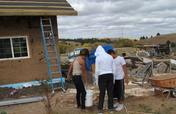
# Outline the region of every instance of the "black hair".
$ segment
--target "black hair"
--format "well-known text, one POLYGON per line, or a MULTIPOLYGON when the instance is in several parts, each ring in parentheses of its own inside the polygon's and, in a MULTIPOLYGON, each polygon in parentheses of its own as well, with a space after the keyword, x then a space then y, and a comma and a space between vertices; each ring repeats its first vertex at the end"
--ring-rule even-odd
POLYGON ((89 50, 87 49, 83 49, 80 51, 80 55, 86 56, 89 57, 89 50))
POLYGON ((122 56, 125 57, 126 55, 126 53, 122 53, 122 56))
POLYGON ((109 49, 107 53, 109 54, 113 54, 111 53, 115 54, 114 50, 110 49, 110 51, 109 49))

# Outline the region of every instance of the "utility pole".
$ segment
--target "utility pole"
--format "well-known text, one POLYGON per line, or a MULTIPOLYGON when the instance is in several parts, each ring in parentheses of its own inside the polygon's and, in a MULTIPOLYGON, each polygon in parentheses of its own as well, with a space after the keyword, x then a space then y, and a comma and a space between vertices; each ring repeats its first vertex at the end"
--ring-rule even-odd
POLYGON ((123 37, 123 25, 122 27, 122 39, 123 37))

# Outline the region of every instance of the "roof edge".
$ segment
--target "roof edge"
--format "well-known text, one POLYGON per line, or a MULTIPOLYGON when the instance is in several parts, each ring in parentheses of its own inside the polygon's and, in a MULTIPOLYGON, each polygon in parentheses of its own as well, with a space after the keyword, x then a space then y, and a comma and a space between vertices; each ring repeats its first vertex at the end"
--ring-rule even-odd
POLYGON ((78 15, 77 11, 70 11, 64 10, 60 11, 56 10, 37 10, 33 11, 29 10, 4 10, 2 11, 1 9, 0 14, 0 16, 46 16, 44 15, 52 16, 61 15, 76 16, 78 15))

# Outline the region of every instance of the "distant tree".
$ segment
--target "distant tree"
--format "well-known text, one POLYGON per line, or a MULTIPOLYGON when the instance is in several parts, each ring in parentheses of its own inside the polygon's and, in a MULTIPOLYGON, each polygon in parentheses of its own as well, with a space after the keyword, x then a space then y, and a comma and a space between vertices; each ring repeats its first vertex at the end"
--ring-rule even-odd
POLYGON ((120 39, 119 41, 118 39, 117 45, 120 47, 133 47, 135 45, 133 41, 129 39, 120 39))
POLYGON ((141 38, 141 40, 145 39, 145 36, 141 36, 140 40, 141 38))
POLYGON ((111 43, 111 39, 106 39, 107 43, 110 44, 111 43))
POLYGON ((90 44, 86 43, 83 45, 82 44, 82 48, 89 47, 90 47, 90 44))
POLYGON ((116 44, 115 47, 116 48, 124 47, 123 43, 120 42, 116 44))
POLYGON ((67 48, 72 47, 65 44, 60 43, 59 45, 60 53, 61 54, 66 53, 67 48))
POLYGON ((93 44, 94 42, 94 38, 92 38, 90 43, 93 44))
POLYGON ((73 40, 76 42, 80 42, 82 46, 84 43, 89 43, 94 44, 92 43, 98 42, 111 43, 111 40, 104 39, 92 38, 88 38, 82 39, 84 38, 81 38, 73 40))
POLYGON ((146 38, 147 39, 148 39, 147 35, 146 38))
POLYGON ((152 35, 151 38, 153 37, 152 35))
POLYGON ((156 36, 160 36, 160 32, 159 34, 158 32, 156 36))
POLYGON ((139 40, 135 39, 132 41, 136 42, 139 40))
POLYGON ((167 40, 166 44, 169 44, 167 45, 171 44, 171 41, 167 40))
POLYGON ((176 47, 176 45, 173 41, 171 44, 171 47, 176 47))

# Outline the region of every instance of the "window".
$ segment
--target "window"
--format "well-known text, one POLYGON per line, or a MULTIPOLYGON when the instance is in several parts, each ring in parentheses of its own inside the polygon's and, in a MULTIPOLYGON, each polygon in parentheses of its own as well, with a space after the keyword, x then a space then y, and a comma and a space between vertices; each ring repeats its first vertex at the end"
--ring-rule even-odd
POLYGON ((26 36, 20 36, 18 37, 0 37, 0 60, 11 59, 27 58, 29 58, 29 52, 27 38, 26 36))

